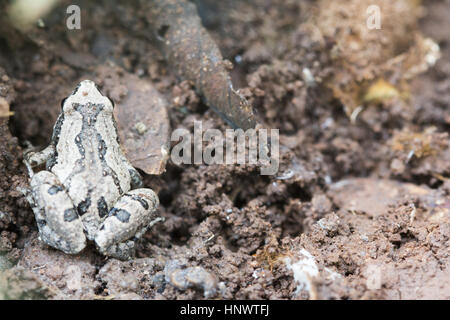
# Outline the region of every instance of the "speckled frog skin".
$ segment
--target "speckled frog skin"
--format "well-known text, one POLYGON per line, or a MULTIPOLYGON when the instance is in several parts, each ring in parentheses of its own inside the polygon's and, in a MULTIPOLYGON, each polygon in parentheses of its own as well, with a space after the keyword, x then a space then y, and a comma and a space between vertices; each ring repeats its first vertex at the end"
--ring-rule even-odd
POLYGON ((161 220, 156 213, 159 202, 157 195, 151 189, 141 188, 142 180, 140 175, 131 165, 121 149, 115 120, 113 114, 114 105, 108 97, 102 95, 93 81, 85 80, 80 83, 71 94, 62 103, 62 111, 55 124, 50 146, 38 153, 28 152, 24 158, 30 174, 30 191, 27 198, 33 208, 42 242, 70 254, 75 254, 84 249, 88 240, 93 240, 102 254, 128 260, 134 253, 135 241, 152 225, 161 220), (34 174, 32 168, 46 162, 46 170, 34 174))

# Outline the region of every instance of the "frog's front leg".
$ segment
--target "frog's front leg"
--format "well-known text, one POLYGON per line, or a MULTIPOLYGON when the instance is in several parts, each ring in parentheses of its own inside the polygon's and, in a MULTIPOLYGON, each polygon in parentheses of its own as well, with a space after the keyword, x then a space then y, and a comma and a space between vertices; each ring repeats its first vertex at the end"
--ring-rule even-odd
POLYGON ((55 148, 53 144, 51 144, 43 150, 38 152, 29 151, 29 152, 24 153, 24 161, 23 161, 27 168, 29 173, 30 178, 31 177, 35 174, 34 173, 32 168, 38 166, 39 166, 46 162, 53 157, 55 152, 55 148))
POLYGON ((163 220, 157 215, 156 210, 159 204, 158 196, 150 189, 143 188, 134 190, 128 192, 118 199, 115 205, 109 212, 108 216, 100 227, 95 237, 95 242, 99 250, 102 254, 124 260, 128 259, 135 254, 134 240, 141 236, 151 227, 156 223, 163 220))
POLYGON ((82 222, 72 201, 63 186, 55 175, 48 171, 41 171, 32 176, 30 183, 31 191, 31 199, 30 203, 36 218, 41 240, 50 246, 69 254, 75 254, 81 251, 86 245, 86 239, 83 228, 82 222))

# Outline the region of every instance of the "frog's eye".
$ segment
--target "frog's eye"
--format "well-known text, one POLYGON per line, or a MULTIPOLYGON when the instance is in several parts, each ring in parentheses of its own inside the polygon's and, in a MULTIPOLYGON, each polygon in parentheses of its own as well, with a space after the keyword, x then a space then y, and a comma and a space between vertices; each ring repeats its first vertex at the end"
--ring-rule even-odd
POLYGON ((67 97, 61 100, 61 109, 63 109, 65 101, 67 100, 67 97))
POLYGON ((112 106, 114 110, 115 105, 114 101, 108 96, 107 97, 110 101, 112 105, 112 106))

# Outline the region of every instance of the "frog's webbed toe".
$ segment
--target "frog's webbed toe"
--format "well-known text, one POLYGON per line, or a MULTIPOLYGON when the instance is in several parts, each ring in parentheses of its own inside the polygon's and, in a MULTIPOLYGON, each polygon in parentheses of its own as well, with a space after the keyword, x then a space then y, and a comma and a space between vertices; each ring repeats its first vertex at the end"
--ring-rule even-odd
POLYGON ((34 201, 31 203, 36 218, 41 240, 50 246, 69 254, 75 254, 83 250, 86 245, 86 238, 83 229, 83 225, 73 204, 65 189, 54 174, 48 171, 41 171, 33 176, 30 183, 31 191, 31 195, 34 201))
POLYGON ((138 239, 151 227, 156 223, 163 220, 157 215, 156 210, 159 204, 158 196, 150 189, 143 188, 130 191, 120 197, 115 205, 109 212, 108 216, 100 227, 95 237, 95 242, 100 252, 105 255, 114 257, 123 260, 130 258, 134 253, 134 240, 138 239))

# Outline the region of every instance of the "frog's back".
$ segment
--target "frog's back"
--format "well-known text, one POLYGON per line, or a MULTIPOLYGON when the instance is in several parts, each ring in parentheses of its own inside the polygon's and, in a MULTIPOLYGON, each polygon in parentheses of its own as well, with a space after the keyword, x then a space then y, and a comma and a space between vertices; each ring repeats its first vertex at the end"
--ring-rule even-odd
POLYGON ((87 103, 88 104, 73 104, 73 112, 61 116, 65 118, 59 126, 55 124, 55 131, 59 130, 59 135, 66 138, 56 141, 55 150, 55 158, 51 163, 50 170, 56 174, 68 192, 84 222, 89 238, 93 238, 99 225, 104 219, 119 197, 130 189, 130 174, 123 161, 124 156, 121 149, 112 112, 104 112, 104 105, 87 103))

